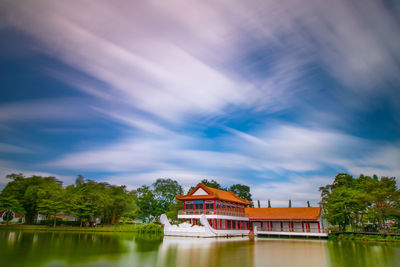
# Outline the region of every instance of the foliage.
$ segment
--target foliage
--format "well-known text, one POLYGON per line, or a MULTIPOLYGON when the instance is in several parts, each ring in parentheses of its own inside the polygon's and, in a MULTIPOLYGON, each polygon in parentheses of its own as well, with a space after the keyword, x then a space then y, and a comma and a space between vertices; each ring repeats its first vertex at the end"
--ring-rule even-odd
POLYGON ((1 197, 14 197, 18 202, 21 206, 25 213, 26 223, 33 223, 37 217, 40 207, 39 207, 43 200, 43 196, 45 196, 52 187, 61 186, 61 182, 54 177, 50 177, 32 176, 28 178, 24 177, 23 174, 11 174, 6 176, 10 181, 1 192, 1 197))
POLYGON ((137 212, 138 217, 144 220, 152 220, 152 217, 155 217, 161 215, 160 203, 156 200, 154 193, 150 188, 150 187, 143 185, 143 186, 134 191, 135 199, 135 204, 138 209, 138 214, 137 212))
POLYGON ((202 182, 200 183, 202 183, 207 186, 212 188, 219 189, 223 189, 219 183, 214 180, 208 181, 210 180, 204 179, 200 181, 202 182))
POLYGON ((271 208, 271 204, 269 199, 268 202, 268 208, 271 208))
POLYGON ((12 216, 14 212, 14 214, 19 213, 23 213, 24 211, 22 206, 18 200, 13 196, 12 195, 0 194, 0 210, 6 210, 7 214, 3 215, 3 218, 5 218, 8 225, 9 221, 13 219, 12 216))
POLYGON ((155 183, 152 185, 154 189, 153 191, 155 196, 158 201, 159 209, 161 209, 163 213, 164 212, 170 209, 170 206, 174 203, 175 199, 175 196, 183 194, 183 190, 181 186, 179 185, 177 181, 170 179, 157 179, 155 183))
POLYGON ((231 191, 241 198, 244 199, 249 200, 247 201, 252 201, 252 196, 250 192, 250 187, 246 185, 238 184, 236 184, 229 187, 230 192, 231 191))
POLYGON ((399 207, 400 209, 400 193, 397 188, 395 178, 381 177, 380 179, 375 175, 372 177, 361 175, 357 178, 345 173, 339 173, 335 178, 333 183, 320 188, 321 195, 322 199, 320 203, 324 210, 324 217, 333 225, 340 225, 340 230, 344 231, 349 224, 354 229, 360 226, 362 229, 366 221, 377 224, 381 230, 385 227, 385 221, 388 219, 399 220, 400 216, 399 207))

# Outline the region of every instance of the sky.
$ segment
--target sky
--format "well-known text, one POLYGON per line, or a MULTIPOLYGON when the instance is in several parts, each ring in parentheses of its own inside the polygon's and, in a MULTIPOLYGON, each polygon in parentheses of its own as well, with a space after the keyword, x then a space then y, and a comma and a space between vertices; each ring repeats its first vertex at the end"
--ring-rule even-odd
POLYGON ((263 207, 270 198, 272 206, 287 206, 289 198, 295 206, 304 206, 308 199, 314 206, 320 201, 319 187, 331 183, 337 173, 346 172, 357 177, 361 174, 400 177, 400 2, 371 0, 310 0, 306 2, 298 0, 208 0, 89 1, 46 0, 26 1, 0 0, 0 189, 7 183, 6 174, 22 171, 27 177, 34 174, 57 176, 65 185, 73 183, 78 174, 91 179, 135 188, 151 184, 158 178, 174 178, 187 189, 205 178, 216 180, 224 186, 239 183, 249 185, 254 200, 260 200, 263 207))

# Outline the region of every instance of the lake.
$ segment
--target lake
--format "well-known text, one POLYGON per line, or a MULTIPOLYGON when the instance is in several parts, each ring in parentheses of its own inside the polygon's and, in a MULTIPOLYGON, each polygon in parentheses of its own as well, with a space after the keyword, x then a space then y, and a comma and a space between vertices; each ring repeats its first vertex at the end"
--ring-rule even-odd
POLYGON ((31 267, 42 266, 94 266, 98 267, 109 266, 136 266, 141 267, 152 266, 213 267, 225 266, 229 267, 288 266, 387 266, 400 266, 400 243, 379 243, 365 242, 288 239, 257 238, 253 241, 243 238, 195 239, 191 238, 141 236, 127 233, 89 233, 55 232, 5 231, 0 231, 0 266, 9 267, 27 266, 31 267))

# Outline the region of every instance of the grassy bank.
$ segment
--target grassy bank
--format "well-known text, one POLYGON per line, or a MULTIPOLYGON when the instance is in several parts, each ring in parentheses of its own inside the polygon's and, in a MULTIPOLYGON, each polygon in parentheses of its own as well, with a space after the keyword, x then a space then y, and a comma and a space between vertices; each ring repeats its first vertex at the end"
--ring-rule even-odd
POLYGON ((152 224, 148 224, 144 225, 120 225, 108 226, 88 227, 63 226, 52 227, 43 225, 10 225, 8 226, 4 225, 0 226, 0 230, 15 230, 38 231, 63 231, 86 232, 125 232, 140 233, 163 234, 163 229, 160 225, 152 224))
POLYGON ((340 233, 342 234, 333 235, 329 235, 328 239, 331 240, 355 240, 364 241, 383 242, 400 242, 400 236, 393 235, 377 234, 362 234, 344 233, 340 233))

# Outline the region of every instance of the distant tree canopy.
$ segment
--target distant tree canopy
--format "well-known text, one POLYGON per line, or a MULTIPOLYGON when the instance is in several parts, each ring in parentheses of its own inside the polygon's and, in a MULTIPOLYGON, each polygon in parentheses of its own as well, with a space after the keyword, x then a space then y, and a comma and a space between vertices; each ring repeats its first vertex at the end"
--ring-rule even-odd
MULTIPOLYGON (((56 214, 61 213, 74 215, 82 224, 99 218, 103 224, 114 224, 119 222, 122 217, 137 218, 148 221, 157 220, 161 214, 166 213, 171 219, 176 220, 178 211, 182 209, 182 202, 175 200, 176 195, 183 194, 182 186, 176 181, 170 178, 159 178, 151 186, 145 185, 131 191, 127 190, 126 186, 119 186, 87 179, 81 175, 77 177, 74 184, 63 187, 62 182, 54 177, 48 177, 36 176, 26 177, 22 174, 11 174, 6 177, 11 180, 0 193, 0 209, 10 210, 16 213, 22 211, 25 215, 26 223, 30 224, 35 223, 39 213, 54 220, 54 226, 56 222, 56 214)), ((251 201, 250 188, 245 185, 235 184, 228 189, 222 188, 220 184, 214 180, 203 179, 201 182, 208 186, 219 189, 232 191, 240 197, 251 201)))
POLYGON ((366 221, 374 223, 381 229, 385 227, 385 220, 390 219, 399 220, 400 216, 400 192, 397 188, 395 177, 384 177, 378 178, 375 174, 373 177, 361 175, 357 179, 346 173, 339 173, 335 178, 332 184, 329 184, 319 189, 322 199, 320 203, 324 211, 324 215, 328 222, 334 225, 339 225, 341 230, 345 230, 346 226, 351 225, 353 228, 359 226, 363 227, 366 221))
POLYGON ((100 218, 105 223, 116 223, 122 215, 133 207, 133 196, 126 190, 125 186, 118 186, 101 183, 86 179, 79 175, 74 185, 67 186, 66 188, 62 187, 62 182, 53 177, 48 177, 36 176, 26 177, 21 174, 11 174, 6 177, 11 180, 5 187, 0 194, 0 203, 3 209, 7 207, 3 204, 7 199, 10 204, 9 208, 15 212, 24 211, 26 223, 30 224, 34 223, 39 213, 48 216, 52 215, 55 220, 55 214, 60 213, 66 213, 71 214, 78 218, 81 222, 100 218))
POLYGON ((252 196, 250 192, 250 187, 246 185, 236 184, 229 187, 229 191, 231 191, 241 198, 244 199, 251 201, 252 201, 252 196))

